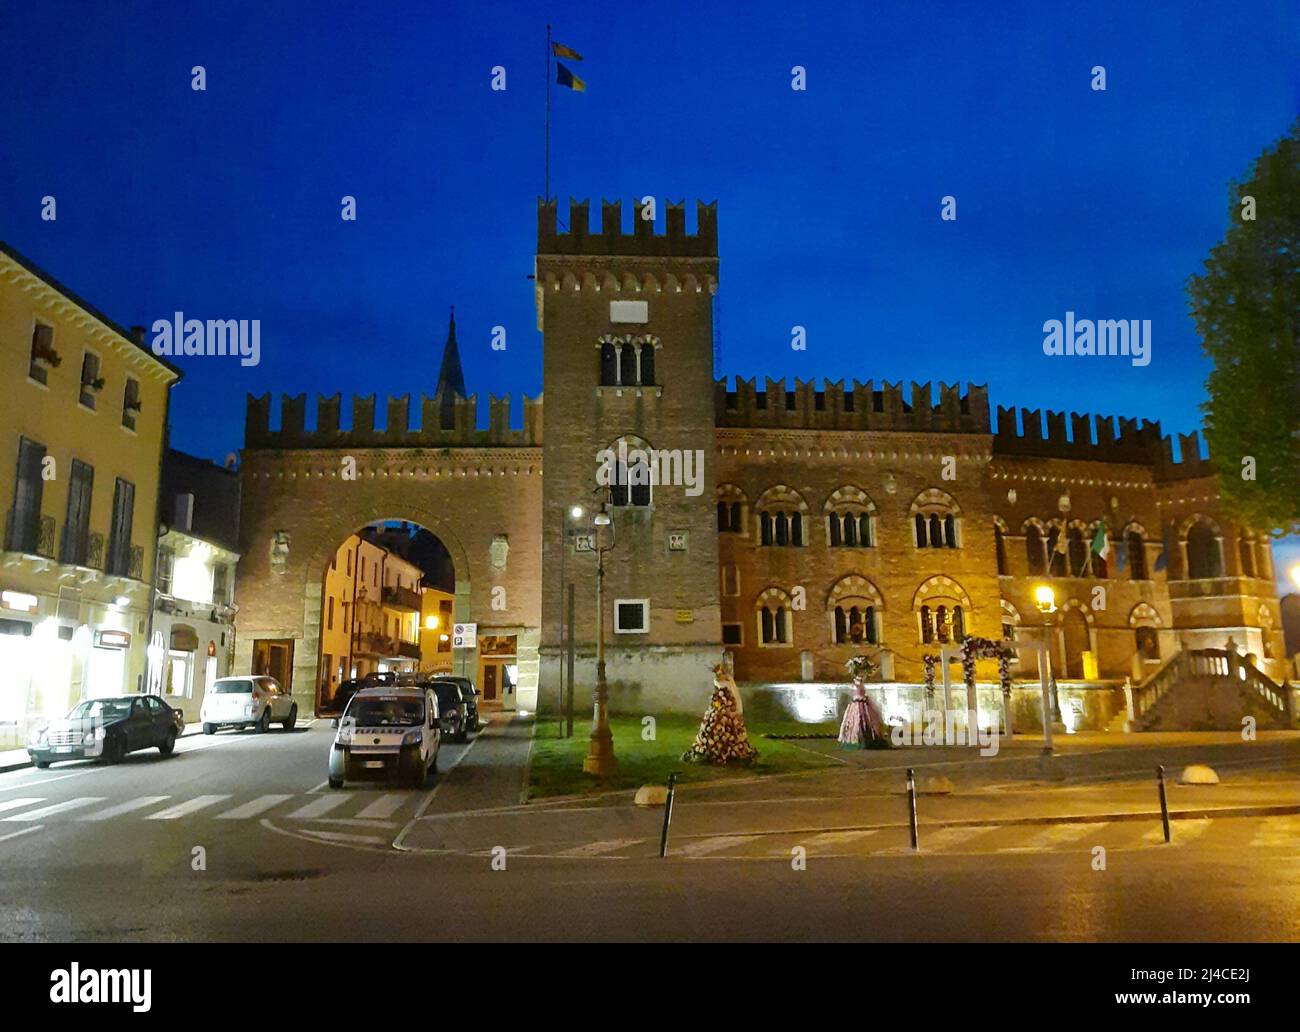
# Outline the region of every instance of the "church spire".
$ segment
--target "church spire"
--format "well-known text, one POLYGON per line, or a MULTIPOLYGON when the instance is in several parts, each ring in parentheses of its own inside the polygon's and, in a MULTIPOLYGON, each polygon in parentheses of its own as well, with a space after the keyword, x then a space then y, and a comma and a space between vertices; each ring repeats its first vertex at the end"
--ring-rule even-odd
POLYGON ((435 395, 439 397, 440 421, 440 429, 450 430, 455 428, 455 399, 467 397, 463 371, 457 343, 454 305, 451 308, 447 338, 445 343, 435 395))

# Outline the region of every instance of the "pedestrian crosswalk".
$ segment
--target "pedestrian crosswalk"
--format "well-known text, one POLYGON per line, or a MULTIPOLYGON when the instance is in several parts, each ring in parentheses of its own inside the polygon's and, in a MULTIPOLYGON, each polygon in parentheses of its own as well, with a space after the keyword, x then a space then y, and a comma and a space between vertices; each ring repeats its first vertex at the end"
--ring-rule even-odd
POLYGON ((323 793, 270 793, 242 798, 230 793, 199 794, 183 798, 162 794, 116 800, 101 796, 82 796, 56 800, 30 796, 0 800, 0 826, 66 821, 96 824, 119 821, 177 822, 188 819, 242 821, 273 817, 298 822, 354 823, 372 827, 386 828, 413 815, 423 795, 417 792, 348 791, 323 793))

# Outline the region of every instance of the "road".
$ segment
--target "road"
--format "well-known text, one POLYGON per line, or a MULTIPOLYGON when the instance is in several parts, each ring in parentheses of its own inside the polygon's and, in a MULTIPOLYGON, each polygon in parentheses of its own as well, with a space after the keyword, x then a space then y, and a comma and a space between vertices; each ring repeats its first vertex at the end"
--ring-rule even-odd
MULTIPOLYGON (((440 776, 422 790, 374 786, 331 791, 323 782, 331 731, 326 721, 287 732, 186 737, 170 759, 141 752, 115 768, 79 763, 0 774, 0 938, 7 940, 173 941, 600 940, 1296 940, 1300 932, 1300 816, 1196 817, 1175 821, 1172 846, 1135 802, 1136 820, 1090 818, 1015 826, 955 815, 922 821, 922 851, 913 854, 895 796, 833 800, 760 783, 747 799, 682 795, 668 859, 656 857, 661 811, 624 806, 518 806, 528 725, 497 719, 472 745, 444 745, 440 776)), ((940 803, 923 797, 922 810, 934 818, 940 803)))

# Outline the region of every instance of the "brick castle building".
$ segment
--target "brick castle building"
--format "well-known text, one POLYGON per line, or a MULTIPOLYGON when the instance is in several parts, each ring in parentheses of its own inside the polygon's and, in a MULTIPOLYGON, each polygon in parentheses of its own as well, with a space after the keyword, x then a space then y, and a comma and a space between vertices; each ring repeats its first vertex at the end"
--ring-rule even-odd
MULTIPOLYGON (((844 381, 824 384, 714 380, 713 299, 719 283, 716 208, 699 204, 696 231, 687 232, 684 207, 669 205, 664 234, 640 219, 625 233, 619 203, 603 205, 600 230, 591 231, 587 204, 572 203, 564 233, 554 203, 540 203, 535 285, 547 418, 543 434, 543 398, 524 398, 521 427, 511 427, 510 398, 489 397, 487 428, 478 427, 478 395, 465 396, 452 324, 436 395, 420 399, 419 429, 411 429, 410 396, 388 399, 381 429, 373 396, 352 398, 350 430, 340 429, 341 397, 319 398, 310 430, 305 396, 284 397, 272 431, 270 395, 249 399, 244 451, 236 670, 250 669, 259 650, 288 649, 294 690, 306 712, 319 679, 322 577, 341 541, 376 520, 413 520, 440 537, 455 566, 455 619, 477 625, 479 648, 456 650, 456 669, 481 677, 485 663, 514 672, 499 701, 527 709, 555 707, 565 581, 575 585, 578 700, 586 702, 594 680, 595 578, 591 515, 604 498, 611 504, 613 545, 605 560, 607 651, 612 706, 623 711, 698 710, 709 693, 708 667, 726 648, 741 683, 844 681, 843 661, 863 650, 879 656, 884 680, 916 684, 922 677, 922 656, 964 635, 1050 643, 1060 676, 1083 683, 1141 682, 1184 649, 1237 645, 1273 678, 1285 677, 1281 622, 1268 536, 1228 520, 1196 434, 1164 437, 1157 423, 1083 415, 989 407, 986 387, 844 381), (1034 603, 1034 588, 1050 580, 1060 608, 1047 625, 1034 603), (648 449, 674 482, 639 483, 648 449), (1103 519, 1113 548, 1104 560, 1091 547, 1103 519), (616 477, 608 490, 597 482, 612 453, 616 477)), ((1036 658, 1026 650, 1020 671, 1036 679, 1036 658)))

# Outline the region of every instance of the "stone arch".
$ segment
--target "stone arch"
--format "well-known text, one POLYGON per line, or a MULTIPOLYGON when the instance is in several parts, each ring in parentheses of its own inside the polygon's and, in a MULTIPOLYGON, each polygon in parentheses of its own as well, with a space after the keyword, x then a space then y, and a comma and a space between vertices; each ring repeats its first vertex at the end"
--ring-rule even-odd
POLYGON ((1128 616, 1128 624, 1132 629, 1141 626, 1162 627, 1163 623, 1158 611, 1147 602, 1139 602, 1133 607, 1128 616))
POLYGON ((965 590, 957 581, 945 575, 933 575, 922 582, 914 594, 911 607, 915 609, 925 601, 932 598, 946 598, 959 602, 968 612, 971 605, 970 597, 965 590))
POLYGON ((876 607, 878 611, 883 611, 885 603, 877 588, 869 579, 858 574, 848 574, 834 583, 826 596, 826 608, 831 609, 840 601, 850 598, 864 598, 876 607))
POLYGON ((717 484, 715 493, 718 510, 718 528, 720 532, 724 530, 744 536, 749 525, 749 500, 742 488, 731 482, 717 484))
POLYGON ((1021 615, 1018 609, 1013 603, 1003 597, 1000 601, 1000 610, 1005 622, 1009 623, 1017 627, 1021 625, 1022 620, 1021 615))
POLYGON ((838 509, 853 507, 858 507, 874 516, 877 512, 875 504, 868 494, 863 490, 853 485, 843 485, 831 493, 826 500, 823 507, 824 513, 830 513, 838 509))
POLYGON ((961 509, 953 497, 943 490, 936 488, 928 488, 919 493, 912 502, 909 511, 909 517, 913 517, 919 513, 934 511, 950 512, 956 516, 961 516, 961 509))
POLYGON ((780 505, 795 505, 804 516, 808 514, 809 508, 806 502, 798 491, 784 484, 777 484, 763 491, 756 500, 754 504, 754 510, 759 512, 770 507, 780 505))

